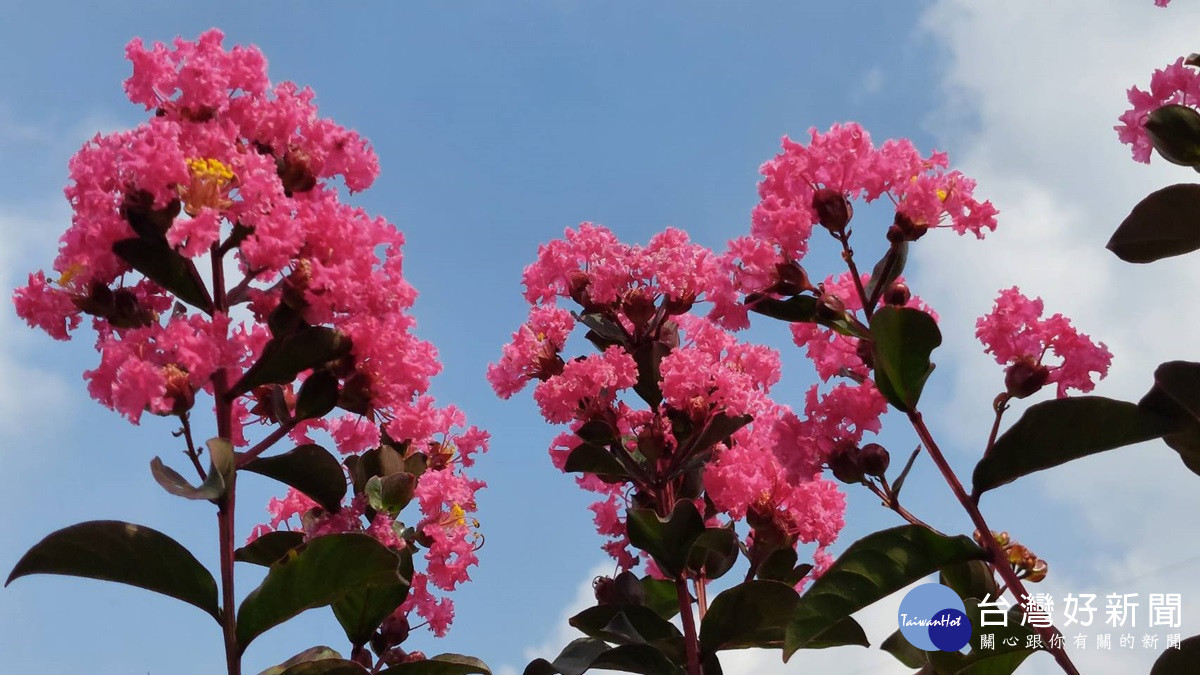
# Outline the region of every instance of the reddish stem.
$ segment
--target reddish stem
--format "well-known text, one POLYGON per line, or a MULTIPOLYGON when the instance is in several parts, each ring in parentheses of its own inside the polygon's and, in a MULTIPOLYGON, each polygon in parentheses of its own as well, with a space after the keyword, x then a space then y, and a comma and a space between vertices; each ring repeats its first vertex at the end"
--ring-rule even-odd
MULTIPOLYGON (((1012 568, 1003 552, 991 534, 991 530, 974 501, 967 493, 944 457, 918 411, 908 411, 909 420, 959 502, 967 512, 980 536, 983 546, 988 554, 994 567, 1018 601, 1030 597, 1020 579, 1012 568)), ((1065 673, 1069 675, 1079 675, 1079 672, 1061 646, 1055 647, 1060 642, 1052 638, 1057 635, 1061 637, 1061 633, 1055 627, 1051 626, 1046 628, 1034 627, 1042 639, 1045 646, 1065 673)))
POLYGON ((681 575, 675 579, 678 600, 684 635, 688 671, 688 675, 702 675, 698 650, 698 638, 686 578, 681 575))

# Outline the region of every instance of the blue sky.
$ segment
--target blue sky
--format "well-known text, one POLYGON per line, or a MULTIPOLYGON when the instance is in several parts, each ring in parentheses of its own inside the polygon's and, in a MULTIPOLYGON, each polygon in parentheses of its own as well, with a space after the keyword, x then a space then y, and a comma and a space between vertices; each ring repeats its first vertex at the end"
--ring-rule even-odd
MULTIPOLYGON (((1135 166, 1110 131, 1127 85, 1146 81, 1150 70, 1197 48, 1186 31, 1200 16, 1185 6, 1159 11, 1147 2, 1005 3, 1005 10, 943 0, 920 3, 689 2, 362 3, 338 10, 317 3, 73 4, 41 2, 8 7, 0 32, 0 273, 7 289, 49 262, 70 214, 61 195, 68 157, 92 134, 132 126, 144 118, 120 90, 129 69, 121 50, 132 36, 164 41, 218 26, 229 44, 256 43, 268 57, 271 78, 314 87, 322 113, 370 138, 381 158, 382 176, 354 202, 389 219, 405 232, 407 275, 422 294, 415 310, 419 335, 437 344, 446 366, 433 391, 493 434, 492 449, 477 468, 490 487, 481 495, 479 516, 488 540, 472 582, 455 595, 459 616, 445 641, 419 640, 418 649, 479 654, 495 668, 521 668, 530 657, 562 646, 561 621, 602 559, 583 493, 551 467, 544 449, 553 435, 527 396, 497 401, 482 377, 524 314, 518 278, 540 243, 585 220, 606 224, 626 240, 644 242, 665 226, 679 226, 714 248, 747 230, 759 165, 776 152, 780 136, 844 120, 859 120, 877 140, 909 136, 922 150, 945 149, 1001 210, 1001 232, 985 243, 943 235, 920 250, 913 287, 942 313, 947 340, 927 400, 935 430, 965 477, 985 436, 988 406, 1002 375, 979 354, 971 328, 999 288, 1019 284, 1113 347, 1117 365, 1100 394, 1136 399, 1157 361, 1195 357, 1196 318, 1178 316, 1179 299, 1195 297, 1200 277, 1182 261, 1148 269, 1117 265, 1101 248, 1112 228, 1140 195, 1183 175, 1166 167, 1135 166), (1179 320, 1185 328, 1166 336, 1140 328, 1152 321, 1179 320)), ((152 419, 135 429, 88 399, 79 374, 96 361, 87 335, 66 345, 26 330, 8 308, 0 311, 0 489, 14 516, 0 522, 0 569, 8 570, 26 548, 54 529, 82 520, 112 518, 145 523, 180 539, 214 570, 215 519, 209 508, 167 496, 148 476, 150 457, 178 458, 169 425, 152 419)), ((983 503, 990 519, 1051 562, 1053 592, 1184 592, 1184 636, 1200 631, 1200 586, 1190 579, 1200 551, 1173 514, 1195 512, 1195 480, 1165 447, 1145 445, 1005 489, 983 503)), ((45 577, 22 580, 0 593, 0 645, 13 672, 208 673, 220 671, 219 629, 189 607, 144 592, 95 582, 45 577)), ((246 671, 255 672, 315 643, 345 648, 334 620, 322 609, 263 636, 246 654, 246 671)), ((909 508, 947 529, 965 532, 967 523, 926 461, 909 481, 909 508)), ((786 350, 782 400, 795 403, 813 376, 781 325, 765 324, 751 336, 786 350)), ((842 546, 868 532, 898 523, 866 491, 853 491, 842 546)), ((240 483, 239 532, 247 533, 276 486, 252 477, 240 483)), ((878 651, 838 650, 833 672, 886 672, 878 651)), ((732 672, 801 672, 753 653, 737 655, 732 672)), ((916 445, 911 432, 894 419, 883 440, 899 456, 916 445)), ((876 644, 894 629, 890 606, 865 622, 876 644)), ((1117 655, 1143 670, 1152 652, 1117 655)), ((242 593, 258 582, 250 570, 238 578, 242 593)), ((1034 658, 1028 672, 1047 672, 1049 660, 1034 658)), ((816 273, 835 271, 827 255, 816 273)))

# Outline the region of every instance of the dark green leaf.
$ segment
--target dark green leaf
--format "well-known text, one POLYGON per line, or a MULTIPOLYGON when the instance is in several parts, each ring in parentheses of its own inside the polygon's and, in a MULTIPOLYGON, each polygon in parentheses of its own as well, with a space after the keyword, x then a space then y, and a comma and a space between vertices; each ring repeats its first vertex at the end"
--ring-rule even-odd
POLYGON ((710 448, 715 444, 724 442, 734 433, 751 422, 753 418, 749 415, 744 415, 733 417, 720 413, 716 413, 708 421, 694 441, 690 441, 690 447, 692 452, 702 451, 710 448))
POLYGON ((411 662, 390 667, 380 671, 381 675, 491 675, 491 671, 485 663, 479 658, 450 653, 446 653, 434 656, 424 661, 411 662))
POLYGON ((1179 648, 1167 648, 1154 663, 1149 675, 1189 675, 1200 672, 1200 636, 1193 636, 1181 641, 1179 648))
POLYGON ((759 566, 756 575, 759 579, 784 582, 791 573, 795 566, 798 559, 797 551, 789 547, 774 549, 759 566))
POLYGON ((286 556, 288 552, 302 544, 304 540, 304 533, 284 530, 267 532, 245 546, 238 549, 234 552, 234 560, 267 567, 286 556))
POLYGON ((751 311, 786 322, 793 322, 812 323, 816 322, 816 316, 817 298, 806 295, 798 295, 785 300, 776 299, 766 296, 752 295, 747 297, 746 304, 751 311))
POLYGON ((1163 436, 1164 442, 1179 453, 1185 465, 1195 473, 1200 474, 1200 364, 1180 361, 1172 361, 1160 365, 1155 372, 1155 384, 1139 403, 1139 407, 1162 417, 1170 424, 1172 431, 1163 436))
POLYGON ((113 252, 134 269, 181 300, 205 312, 211 313, 212 309, 211 299, 194 267, 188 260, 170 247, 165 240, 153 241, 141 238, 131 238, 118 241, 113 244, 113 252))
POLYGON ((686 564, 687 569, 696 573, 702 573, 707 580, 718 579, 730 570, 738 559, 739 549, 738 537, 731 527, 710 527, 698 535, 691 545, 686 564))
POLYGON ((592 314, 576 315, 578 321, 586 326, 608 344, 624 344, 628 336, 621 325, 598 314, 592 314))
POLYGON ((892 493, 894 497, 898 497, 906 479, 914 464, 917 457, 920 453, 922 446, 918 445, 916 449, 913 451, 902 470, 892 484, 892 493))
POLYGON ((569 643, 552 663, 543 659, 537 659, 530 663, 524 671, 523 675, 581 675, 586 672, 596 658, 601 654, 610 649, 609 645, 601 640, 594 638, 579 638, 569 643))
POLYGON ((1185 166, 1195 166, 1200 164, 1200 113, 1187 105, 1169 104, 1158 108, 1151 112, 1143 126, 1154 147, 1164 159, 1172 163, 1185 166))
POLYGON ((870 643, 865 634, 864 630, 858 622, 851 617, 846 617, 825 630, 815 638, 805 645, 805 649, 820 649, 841 646, 856 646, 869 647, 870 643))
POLYGON ((641 579, 643 590, 643 603, 665 619, 670 619, 680 612, 679 601, 675 585, 671 580, 655 579, 648 576, 641 579))
POLYGON ((976 598, 964 598, 964 608, 973 629, 969 653, 934 651, 925 653, 930 665, 939 673, 986 675, 1009 675, 1035 650, 1025 648, 1027 641, 1033 634, 1033 630, 1028 626, 1021 625, 1022 611, 1015 607, 1009 610, 1006 624, 982 627, 982 615, 976 598), (981 637, 985 633, 993 635, 994 649, 978 649, 981 637), (1015 646, 1006 645, 1005 640, 1011 640, 1015 646))
POLYGON ((700 643, 703 651, 710 654, 721 650, 749 648, 778 648, 783 644, 786 627, 798 600, 799 596, 791 586, 777 581, 751 580, 725 590, 713 599, 703 619, 700 630, 700 643))
POLYGON ((704 530, 704 520, 690 500, 679 500, 667 520, 661 520, 652 509, 627 509, 627 527, 631 545, 649 553, 667 576, 677 576, 686 564, 692 541, 704 530))
POLYGON ((120 521, 89 521, 64 528, 49 535, 29 550, 18 562, 5 582, 6 586, 17 578, 34 574, 55 574, 104 580, 131 585, 175 598, 200 608, 219 621, 220 617, 216 583, 211 575, 188 550, 167 535, 147 527, 120 521))
POLYGON ((873 268, 868 284, 865 288, 865 292, 868 298, 879 298, 898 277, 902 274, 907 262, 909 243, 906 239, 892 245, 889 249, 873 268))
POLYGON ((667 344, 658 340, 639 345, 633 356, 638 368, 638 380, 634 387, 634 391, 653 408, 657 408, 662 401, 663 396, 660 386, 660 363, 665 356, 670 353, 671 349, 667 344))
MULTIPOLYGON (((308 649, 296 655, 284 662, 260 672, 259 675, 284 675, 284 673, 309 672, 316 672, 323 673, 327 671, 289 670, 294 666, 316 662, 339 661, 357 666, 351 662, 342 661, 341 655, 336 651, 326 646, 317 646, 308 649)), ((364 672, 360 667, 358 673, 364 672)))
POLYGON ((621 645, 602 653, 592 662, 592 666, 597 669, 603 669, 647 675, 669 675, 682 674, 682 669, 676 665, 660 650, 650 644, 621 645))
POLYGON ((300 420, 320 418, 332 411, 337 404, 339 394, 338 379, 333 374, 326 370, 319 370, 312 373, 303 383, 297 396, 295 408, 295 419, 300 420))
POLYGON ((404 509, 414 496, 417 483, 416 477, 406 472, 398 472, 384 477, 376 476, 368 480, 365 491, 371 508, 377 511, 386 512, 394 516, 404 509))
POLYGON ((576 435, 580 437, 583 441, 600 445, 605 445, 616 438, 616 433, 610 424, 602 420, 588 420, 576 431, 576 435))
POLYGON ((238 610, 237 621, 238 649, 243 650, 260 634, 308 609, 331 604, 355 589, 366 587, 391 587, 403 579, 399 573, 400 556, 367 534, 335 534, 310 539, 294 556, 290 555, 272 565, 262 584, 247 596, 238 610))
POLYGON ((379 626, 407 597, 413 573, 412 553, 406 550, 399 553, 400 561, 399 569, 401 580, 393 584, 384 586, 353 588, 340 598, 331 603, 331 609, 351 644, 358 646, 366 644, 379 626))
MULTIPOLYGON (((298 664, 281 671, 278 675, 367 675, 369 671, 352 661, 339 658, 335 659, 326 659, 298 664)), ((275 671, 265 671, 259 675, 266 675, 275 671)))
POLYGON ((906 640, 900 630, 896 630, 880 644, 881 649, 889 653, 906 666, 912 668, 920 668, 927 663, 926 652, 914 646, 906 640))
POLYGON ((243 465, 242 469, 272 478, 297 489, 311 498, 329 512, 335 512, 339 509, 347 488, 346 477, 341 464, 326 450, 317 444, 304 444, 280 455, 257 458, 243 465))
POLYGON ((1031 406, 1016 423, 998 438, 991 452, 977 464, 973 476, 974 494, 978 495, 1026 475, 1100 452, 1157 438, 1168 430, 1160 417, 1132 403, 1095 396, 1082 396, 1045 401, 1031 406))
POLYGON ((1107 244, 1107 248, 1125 262, 1146 263, 1190 252, 1200 248, 1200 184, 1175 184, 1152 193, 1137 204, 1114 233, 1107 244))
POLYGON ((935 320, 927 313, 918 309, 888 305, 880 308, 873 316, 870 323, 874 347, 875 381, 881 393, 898 409, 907 412, 915 407, 927 378, 934 368, 929 358, 933 350, 941 344, 941 335, 935 320))
POLYGON ((629 474, 625 467, 607 448, 590 443, 582 443, 571 451, 563 468, 564 472, 584 472, 594 474, 602 480, 609 483, 621 483, 629 480, 629 474))
POLYGON ((960 597, 969 598, 997 597, 999 592, 990 564, 981 560, 968 560, 953 563, 942 568, 939 575, 939 582, 955 591, 960 597))
POLYGON ((985 553, 967 537, 946 537, 919 526, 908 525, 873 533, 852 544, 810 588, 800 599, 787 627, 784 655, 787 659, 797 650, 805 647, 831 626, 854 613, 949 564, 959 561, 984 558, 985 553))
POLYGON ((280 338, 274 338, 268 343, 259 359, 232 388, 231 395, 240 395, 262 384, 287 384, 292 382, 298 374, 306 370, 319 367, 330 361, 340 358, 351 350, 350 339, 332 328, 320 326, 311 326, 280 338))
POLYGON ((675 626, 648 607, 640 605, 616 605, 606 604, 588 608, 570 618, 569 624, 590 637, 595 637, 621 643, 635 643, 668 640, 681 637, 681 633, 675 626), (627 631, 621 632, 608 630, 617 617, 623 617, 627 631))

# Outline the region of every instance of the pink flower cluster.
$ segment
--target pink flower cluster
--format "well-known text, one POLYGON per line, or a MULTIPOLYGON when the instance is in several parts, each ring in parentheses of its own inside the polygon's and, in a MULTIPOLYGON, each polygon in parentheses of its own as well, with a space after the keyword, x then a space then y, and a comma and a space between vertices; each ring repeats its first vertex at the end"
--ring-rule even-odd
MULTIPOLYGON (((430 538, 426 573, 432 585, 447 591, 466 579, 466 567, 476 563, 462 514, 474 508, 473 492, 483 485, 465 476, 473 454, 486 449, 487 433, 464 426, 464 415, 454 407, 438 407, 427 393, 431 377, 441 370, 435 348, 412 334, 415 322, 409 312, 417 293, 403 277, 402 234, 390 223, 340 201, 338 180, 352 193, 369 187, 379 172, 378 158, 364 138, 318 115, 313 92, 290 83, 270 85, 263 55, 254 47, 223 48, 221 32, 212 29, 195 40, 148 46, 135 39, 125 49, 134 71, 124 85, 129 100, 154 113, 133 130, 94 136, 72 159, 66 196, 74 212, 50 274, 37 272, 13 295, 18 315, 58 339, 68 339, 87 314, 98 336, 99 365, 84 374, 92 397, 137 424, 143 413, 187 416, 199 391, 231 399, 233 444, 247 446, 246 427, 255 422, 291 424, 294 439, 305 443, 311 430, 327 431, 345 455, 378 446, 383 433, 416 449, 454 443, 456 460, 426 474, 417 490, 425 534, 430 538), (238 382, 270 349, 312 330, 323 330, 348 348, 274 392, 270 386, 238 388, 238 382), (337 381, 338 416, 291 421, 295 387, 319 370, 337 381)), ((354 529, 364 506, 357 503, 306 527, 311 533, 354 529)), ((415 591, 412 601, 436 632, 443 633, 453 609, 415 591)), ((296 493, 271 506, 275 525, 313 506, 296 493)), ((391 544, 396 537, 377 517, 366 529, 391 544)))
POLYGON ((763 178, 759 185, 760 201, 753 211, 750 236, 732 241, 724 261, 735 270, 735 287, 744 293, 763 292, 780 280, 778 266, 804 258, 813 227, 821 220, 814 199, 820 194, 837 194, 848 200, 874 201, 886 195, 894 203, 897 214, 919 228, 949 227, 960 235, 969 232, 982 239, 986 230, 995 230, 996 209, 988 202, 974 199, 975 181, 958 171, 947 171, 947 155, 937 152, 923 158, 909 140, 889 140, 876 148, 867 132, 855 123, 836 124, 826 133, 810 130, 810 142, 806 145, 783 138, 783 151, 760 168, 763 178))
POLYGON ((1007 380, 1011 392, 1038 388, 1044 383, 1056 383, 1058 398, 1066 397, 1068 388, 1090 393, 1095 385, 1095 380, 1106 376, 1113 356, 1103 343, 1096 344, 1088 336, 1077 331, 1065 316, 1058 314, 1042 319, 1044 305, 1041 299, 1029 299, 1014 287, 1000 291, 991 313, 978 319, 976 326, 976 335, 999 364, 1009 366, 1007 380), (1047 353, 1052 353, 1059 361, 1057 365, 1044 363, 1047 353))
POLYGON ((1187 64, 1182 57, 1164 68, 1156 70, 1151 76, 1149 91, 1144 91, 1135 86, 1128 89, 1127 98, 1132 107, 1119 116, 1120 124, 1114 127, 1121 142, 1131 146, 1133 159, 1138 162, 1149 163, 1153 147, 1151 140, 1145 129, 1145 124, 1150 114, 1160 107, 1171 104, 1185 105, 1194 107, 1200 104, 1200 70, 1187 64))
MULTIPOLYGON (((753 507, 760 523, 774 523, 787 542, 815 542, 822 552, 840 532, 844 505, 836 485, 819 478, 825 457, 816 436, 833 428, 813 420, 804 422, 769 398, 769 390, 780 378, 779 354, 771 349, 741 342, 718 324, 689 312, 712 297, 726 275, 714 254, 690 242, 684 232, 672 229, 655 236, 647 247, 624 245, 606 228, 586 223, 540 248, 537 261, 525 269, 526 299, 532 304, 528 321, 516 331, 487 375, 497 394, 507 399, 534 380, 534 397, 547 421, 571 425, 572 432, 559 435, 549 451, 556 466, 563 469, 570 454, 584 443, 584 427, 608 429, 608 448, 653 475, 685 460, 684 453, 700 451, 713 454, 702 477, 724 518, 740 522, 753 507), (734 433, 730 444, 718 443, 710 448, 692 448, 689 444, 706 425, 747 415, 754 420, 734 433), (562 354, 573 327, 583 322, 598 353, 564 360, 562 354), (582 309, 577 316, 555 305, 558 299, 571 300, 582 309), (633 402, 639 396, 648 405, 638 408, 633 402), (648 382, 647 371, 658 377, 648 382)), ((603 497, 591 507, 598 532, 609 540, 603 547, 626 569, 639 563, 628 542, 623 513, 634 493, 670 508, 671 492, 654 494, 642 476, 616 481, 585 473, 576 479, 580 486, 603 497)))

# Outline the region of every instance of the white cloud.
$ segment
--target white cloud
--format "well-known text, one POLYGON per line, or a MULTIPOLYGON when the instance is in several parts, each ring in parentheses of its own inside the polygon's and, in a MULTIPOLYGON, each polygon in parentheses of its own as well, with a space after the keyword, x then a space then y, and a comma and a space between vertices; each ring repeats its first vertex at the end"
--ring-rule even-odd
MULTIPOLYGON (((941 356, 956 372, 948 394, 941 434, 966 457, 977 453, 989 422, 989 401, 1000 385, 1001 370, 981 354, 973 336, 973 319, 989 310, 996 290, 1014 285, 1045 300, 1048 311, 1065 313, 1084 331, 1107 343, 1115 356, 1112 372, 1096 393, 1136 401, 1148 388, 1157 363, 1177 358, 1200 360, 1200 317, 1190 310, 1200 286, 1200 269, 1194 256, 1145 266, 1123 264, 1103 248, 1110 233, 1142 196, 1167 184, 1195 179, 1188 171, 1157 161, 1149 167, 1132 162, 1112 130, 1130 85, 1146 86, 1151 71, 1195 50, 1194 31, 1200 9, 1181 3, 1164 12, 1147 2, 1039 2, 1032 0, 998 3, 940 0, 924 15, 924 28, 948 50, 944 77, 945 105, 931 117, 942 149, 950 150, 952 163, 979 181, 978 192, 993 200, 1001 211, 1000 230, 981 243, 949 236, 931 237, 916 248, 915 286, 941 312, 947 339, 941 356)), ((1158 442, 1094 458, 1032 478, 1046 504, 1029 504, 1025 519, 1003 526, 1051 531, 1066 528, 1086 542, 1067 562, 1072 570, 1092 570, 1091 577, 1065 578, 1052 574, 1045 589, 1061 597, 1070 592, 1141 593, 1144 613, 1147 592, 1183 592, 1183 636, 1200 632, 1200 622, 1188 618, 1200 608, 1200 588, 1190 571, 1200 552, 1200 543, 1180 533, 1200 505, 1200 478, 1185 470, 1176 455, 1158 442), (1063 515, 1062 525, 1046 524, 1047 513, 1063 515)), ((1127 653, 1070 651, 1086 672, 1145 672, 1156 652, 1139 648, 1127 653)), ((1027 672, 1057 672, 1052 661, 1032 663, 1027 672)), ((1092 637, 1106 628, 1080 630, 1092 637)))

